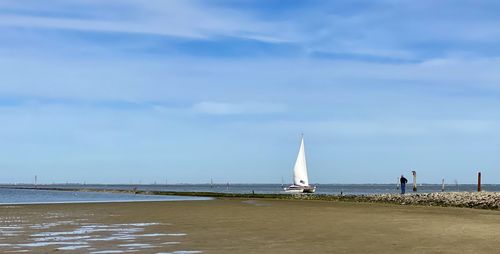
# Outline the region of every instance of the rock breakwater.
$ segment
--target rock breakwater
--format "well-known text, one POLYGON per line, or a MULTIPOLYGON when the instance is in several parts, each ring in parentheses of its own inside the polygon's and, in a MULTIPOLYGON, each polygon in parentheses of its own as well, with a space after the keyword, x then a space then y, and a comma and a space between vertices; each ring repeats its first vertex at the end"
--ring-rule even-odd
POLYGON ((500 193, 494 192, 444 192, 442 193, 422 193, 402 195, 394 194, 388 194, 374 195, 369 198, 376 202, 379 201, 392 203, 437 206, 442 206, 463 207, 498 210, 500 206, 500 193))
POLYGON ((295 195, 292 197, 296 199, 317 200, 330 200, 363 202, 369 202, 388 203, 406 205, 442 206, 447 207, 462 207, 482 209, 500 210, 500 192, 437 192, 435 193, 415 193, 402 195, 398 194, 385 194, 363 195, 347 195, 343 196, 339 195, 295 195))

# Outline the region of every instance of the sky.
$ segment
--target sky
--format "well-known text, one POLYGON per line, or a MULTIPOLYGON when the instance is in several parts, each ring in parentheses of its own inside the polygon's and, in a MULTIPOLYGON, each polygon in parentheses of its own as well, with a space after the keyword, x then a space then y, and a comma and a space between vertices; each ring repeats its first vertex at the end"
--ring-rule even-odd
POLYGON ((208 183, 211 178, 218 183, 270 183, 291 182, 293 166, 300 142, 300 134, 304 133, 310 183, 394 183, 399 175, 416 170, 419 182, 440 183, 443 177, 446 182, 473 183, 480 169, 484 183, 500 183, 500 3, 496 1, 374 1, 182 0, 72 0, 1 0, 0 5, 0 172, 0 183, 31 183, 36 174, 40 183, 66 182, 109 183, 208 183))

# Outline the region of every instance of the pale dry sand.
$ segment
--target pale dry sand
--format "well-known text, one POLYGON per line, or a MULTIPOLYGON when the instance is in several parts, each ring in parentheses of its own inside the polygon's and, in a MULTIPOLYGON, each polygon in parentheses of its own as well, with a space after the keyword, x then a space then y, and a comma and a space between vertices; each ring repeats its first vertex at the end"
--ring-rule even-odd
POLYGON ((284 200, 220 199, 207 201, 75 204, 0 206, 0 252, 29 250, 38 253, 59 252, 84 253, 104 251, 127 251, 139 253, 254 253, 500 253, 500 211, 476 210, 463 208, 419 207, 377 204, 339 202, 284 200), (41 242, 57 243, 45 246, 29 246, 41 242), (67 246, 70 250, 56 249, 67 246))

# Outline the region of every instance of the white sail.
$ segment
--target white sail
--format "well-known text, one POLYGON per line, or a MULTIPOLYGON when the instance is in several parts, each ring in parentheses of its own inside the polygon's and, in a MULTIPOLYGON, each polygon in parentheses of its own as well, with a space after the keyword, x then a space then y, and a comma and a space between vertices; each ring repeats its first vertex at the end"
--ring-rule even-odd
POLYGON ((307 167, 305 154, 304 145, 304 140, 302 136, 301 143, 298 154, 295 164, 294 169, 294 185, 303 186, 309 186, 308 176, 307 171, 307 167))

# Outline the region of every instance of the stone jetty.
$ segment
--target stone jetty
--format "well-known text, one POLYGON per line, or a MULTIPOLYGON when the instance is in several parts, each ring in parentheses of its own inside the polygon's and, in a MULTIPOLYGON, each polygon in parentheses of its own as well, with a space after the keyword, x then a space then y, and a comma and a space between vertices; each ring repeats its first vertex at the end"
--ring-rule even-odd
POLYGON ((486 209, 498 210, 500 206, 500 193, 496 192, 438 192, 436 193, 420 193, 403 195, 395 194, 388 194, 372 195, 368 198, 375 202, 384 202, 402 204, 417 205, 462 207, 486 209))
POLYGON ((402 195, 400 194, 384 194, 362 195, 295 195, 294 199, 321 200, 331 200, 359 202, 367 202, 388 203, 404 205, 444 206, 445 207, 462 207, 482 209, 500 210, 500 192, 436 192, 432 193, 415 193, 402 195))

